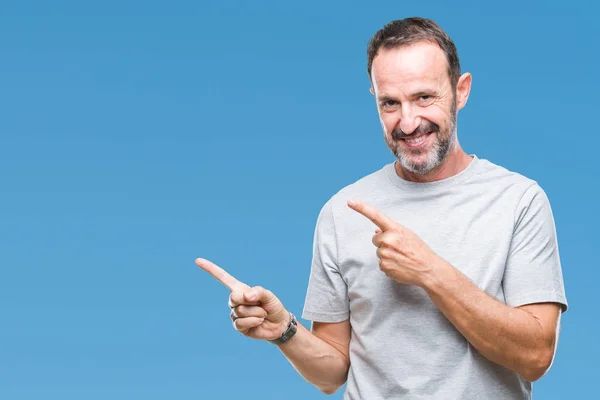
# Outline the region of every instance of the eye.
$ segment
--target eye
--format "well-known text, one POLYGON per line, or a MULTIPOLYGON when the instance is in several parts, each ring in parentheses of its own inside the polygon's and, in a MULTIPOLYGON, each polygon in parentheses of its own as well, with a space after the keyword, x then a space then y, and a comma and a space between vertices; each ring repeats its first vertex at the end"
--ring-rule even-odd
POLYGON ((394 100, 388 99, 381 102, 380 105, 383 110, 390 110, 394 109, 398 106, 398 102, 394 100))
POLYGON ((434 98, 432 95, 420 95, 418 99, 418 104, 421 106, 425 106, 429 105, 433 102, 434 98))

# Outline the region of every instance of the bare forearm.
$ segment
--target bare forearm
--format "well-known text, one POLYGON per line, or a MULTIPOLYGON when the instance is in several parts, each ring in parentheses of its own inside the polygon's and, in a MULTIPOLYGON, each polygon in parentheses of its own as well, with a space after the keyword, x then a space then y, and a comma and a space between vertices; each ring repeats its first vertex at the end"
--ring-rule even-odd
POLYGON ((334 347, 328 343, 314 335, 299 323, 297 329, 297 333, 287 342, 278 346, 282 352, 298 372, 302 376, 309 382, 317 387, 324 392, 329 394, 333 393, 346 382, 349 366, 349 361, 343 354, 334 347))
POLYGON ((443 261, 424 288, 438 308, 480 353, 490 360, 518 373, 530 381, 537 380, 545 372, 551 361, 554 346, 553 338, 545 336, 543 327, 535 317, 526 311, 508 306, 496 300, 481 290, 455 268, 443 261))

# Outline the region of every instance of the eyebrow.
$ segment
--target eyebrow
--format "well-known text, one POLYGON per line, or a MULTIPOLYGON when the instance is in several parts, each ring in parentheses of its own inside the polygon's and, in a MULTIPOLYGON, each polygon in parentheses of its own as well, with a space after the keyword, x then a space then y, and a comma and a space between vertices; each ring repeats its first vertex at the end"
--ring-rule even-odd
MULTIPOLYGON (((434 89, 419 89, 409 94, 409 97, 416 97, 425 95, 429 96, 433 96, 438 92, 434 89)), ((381 101, 388 100, 397 100, 398 98, 389 94, 383 92, 379 98, 381 101)))
POLYGON ((411 97, 420 97, 426 95, 430 96, 435 95, 435 91, 434 90, 426 89, 424 90, 420 90, 412 94, 411 93, 411 97))
MULTIPOLYGON (((427 95, 428 96, 434 96, 436 95, 436 91, 432 89, 419 89, 418 91, 414 92, 409 95, 409 98, 414 98, 423 96, 427 95)), ((379 98, 379 102, 385 102, 390 100, 395 101, 399 101, 397 97, 387 94, 382 94, 379 98)))
POLYGON ((398 101, 398 99, 392 96, 388 95, 383 95, 379 97, 379 102, 385 102, 390 100, 394 101, 398 101))

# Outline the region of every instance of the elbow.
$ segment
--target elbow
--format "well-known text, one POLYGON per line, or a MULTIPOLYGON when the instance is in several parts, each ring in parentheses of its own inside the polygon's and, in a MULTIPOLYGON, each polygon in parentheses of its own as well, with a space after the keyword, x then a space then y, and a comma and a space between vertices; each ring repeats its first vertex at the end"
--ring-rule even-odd
POLYGON ((344 378, 340 377, 336 382, 331 382, 323 383, 319 385, 316 385, 321 392, 328 395, 331 395, 335 393, 346 383, 347 377, 347 369, 346 372, 343 377, 344 378))
POLYGON ((534 354, 532 358, 528 363, 527 367, 523 371, 521 374, 526 380, 530 382, 534 382, 540 379, 547 373, 551 366, 553 361, 554 355, 553 349, 544 349, 543 351, 539 351, 534 354))
POLYGON ((335 393, 346 383, 348 375, 349 369, 349 363, 346 363, 344 367, 344 371, 342 374, 338 375, 337 379, 328 382, 324 382, 318 385, 316 385, 321 392, 328 395, 331 395, 335 393))
POLYGON ((522 372, 521 375, 527 381, 531 383, 532 383, 540 379, 545 373, 545 371, 536 369, 531 369, 531 368, 522 372))
POLYGON ((319 387, 319 390, 323 393, 327 395, 331 395, 337 392, 343 385, 344 384, 340 385, 335 385, 323 386, 319 387))

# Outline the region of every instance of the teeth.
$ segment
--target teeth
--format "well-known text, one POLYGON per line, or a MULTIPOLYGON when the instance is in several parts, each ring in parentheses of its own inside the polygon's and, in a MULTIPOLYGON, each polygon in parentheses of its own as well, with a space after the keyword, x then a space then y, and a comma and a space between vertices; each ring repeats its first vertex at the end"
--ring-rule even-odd
POLYGON ((405 139, 406 142, 414 144, 422 143, 425 139, 425 135, 422 136, 418 138, 410 139, 405 139))

